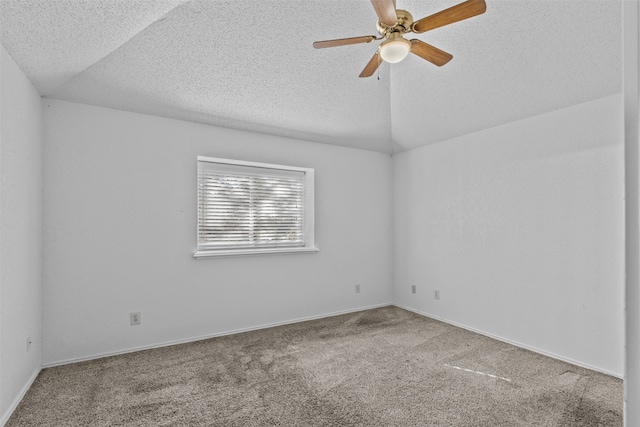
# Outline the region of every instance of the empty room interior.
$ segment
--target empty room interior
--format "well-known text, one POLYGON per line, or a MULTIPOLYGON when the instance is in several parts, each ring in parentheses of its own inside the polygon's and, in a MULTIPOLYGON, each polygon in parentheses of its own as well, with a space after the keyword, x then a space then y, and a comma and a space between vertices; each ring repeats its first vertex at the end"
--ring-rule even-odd
POLYGON ((625 182, 624 1, 601 0, 479 0, 229 1, 207 0, 0 0, 1 60, 0 239, 0 425, 433 426, 549 425, 622 426, 625 371, 639 365, 625 357, 625 182), (214 195, 241 182, 239 176, 252 178, 251 215, 214 195), (257 239, 262 216, 271 218, 267 237, 257 239), (253 230, 239 238, 233 220, 253 230), (253 210, 278 200, 268 215, 253 210))

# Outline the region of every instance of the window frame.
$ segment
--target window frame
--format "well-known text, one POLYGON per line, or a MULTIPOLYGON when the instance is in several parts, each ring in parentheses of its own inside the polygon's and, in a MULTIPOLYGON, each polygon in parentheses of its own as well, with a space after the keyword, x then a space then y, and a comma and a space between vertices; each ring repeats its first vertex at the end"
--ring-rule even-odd
POLYGON ((230 159, 201 156, 197 156, 196 170, 196 249, 193 254, 194 258, 224 257, 235 256, 299 253, 313 253, 319 250, 315 245, 315 220, 314 191, 315 177, 313 168, 297 167, 273 164, 230 159), (302 172, 304 176, 303 238, 304 246, 243 248, 226 249, 222 248, 201 248, 198 241, 200 221, 199 214, 199 172, 201 162, 212 163, 237 167, 260 168, 293 172, 302 172))

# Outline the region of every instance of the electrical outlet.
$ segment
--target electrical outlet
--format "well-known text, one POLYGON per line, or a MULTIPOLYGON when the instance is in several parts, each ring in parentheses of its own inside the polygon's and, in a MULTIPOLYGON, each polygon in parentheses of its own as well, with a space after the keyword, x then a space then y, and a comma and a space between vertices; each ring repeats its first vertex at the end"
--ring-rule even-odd
POLYGON ((438 290, 434 290, 434 299, 439 300, 440 298, 440 291, 438 290))
POLYGON ((31 337, 29 337, 27 338, 26 351, 29 352, 31 347, 32 342, 31 337))
POLYGON ((139 325, 141 322, 141 314, 140 312, 136 312, 134 313, 130 313, 130 324, 133 325, 139 325))
POLYGON ((355 293, 360 293, 360 284, 356 284, 355 287, 355 293))
POLYGON ((412 293, 414 293, 415 295, 416 291, 416 285, 412 285, 411 288, 412 293))

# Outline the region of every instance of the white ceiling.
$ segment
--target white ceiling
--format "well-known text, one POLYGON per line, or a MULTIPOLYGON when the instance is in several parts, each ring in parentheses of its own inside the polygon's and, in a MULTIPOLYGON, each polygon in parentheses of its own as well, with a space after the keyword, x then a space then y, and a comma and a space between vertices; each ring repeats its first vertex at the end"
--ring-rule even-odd
MULTIPOLYGON (((363 80, 357 76, 374 53, 379 42, 317 50, 312 48, 312 41, 376 34, 374 9, 368 0, 247 0, 243 1, 189 0, 0 0, 1 42, 43 96, 113 108, 389 153, 410 149, 620 92, 622 88, 622 55, 621 0, 487 0, 487 11, 482 15, 409 38, 418 38, 454 55, 442 68, 411 55, 399 64, 383 64, 378 75, 363 80)), ((415 20, 456 4, 463 0, 397 0, 398 8, 407 9, 415 20)))

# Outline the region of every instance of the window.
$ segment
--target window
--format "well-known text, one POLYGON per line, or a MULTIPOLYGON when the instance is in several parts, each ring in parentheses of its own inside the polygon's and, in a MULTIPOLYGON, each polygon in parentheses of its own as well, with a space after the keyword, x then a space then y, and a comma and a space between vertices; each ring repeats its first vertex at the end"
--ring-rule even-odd
POLYGON ((197 248, 194 257, 249 254, 318 251, 314 246, 314 169, 212 158, 198 156, 198 205, 197 248))

